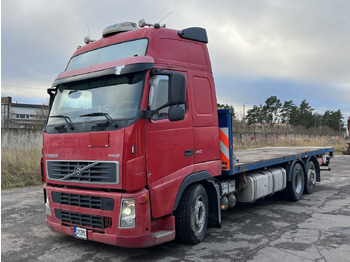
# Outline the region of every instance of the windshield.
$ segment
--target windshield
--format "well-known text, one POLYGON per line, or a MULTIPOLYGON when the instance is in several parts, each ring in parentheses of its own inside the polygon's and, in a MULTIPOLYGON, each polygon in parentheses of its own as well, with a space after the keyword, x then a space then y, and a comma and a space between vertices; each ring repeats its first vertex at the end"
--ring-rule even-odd
POLYGON ((56 95, 50 113, 47 125, 60 125, 64 124, 73 129, 76 124, 92 121, 94 122, 104 120, 108 124, 112 123, 117 128, 116 120, 126 120, 135 118, 140 103, 144 80, 144 73, 139 73, 122 76, 105 77, 101 79, 86 81, 80 83, 58 85, 56 95))
POLYGON ((129 41, 116 44, 104 47, 87 52, 76 56, 71 59, 67 66, 66 71, 70 71, 71 70, 85 67, 98 64, 129 57, 139 56, 143 56, 146 54, 148 43, 148 39, 136 39, 138 40, 129 41))

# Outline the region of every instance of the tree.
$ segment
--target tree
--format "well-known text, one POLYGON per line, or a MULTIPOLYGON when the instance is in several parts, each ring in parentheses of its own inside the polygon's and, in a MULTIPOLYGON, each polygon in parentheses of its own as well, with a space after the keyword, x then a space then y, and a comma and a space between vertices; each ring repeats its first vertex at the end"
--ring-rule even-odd
POLYGON ((282 107, 281 101, 275 96, 271 96, 265 101, 265 105, 253 106, 253 108, 247 111, 246 119, 249 125, 257 123, 268 123, 273 124, 279 121, 286 124, 289 124, 295 127, 298 126, 306 128, 321 126, 326 126, 336 131, 340 131, 344 130, 343 116, 340 110, 336 111, 327 110, 323 115, 317 113, 313 113, 314 109, 310 105, 305 98, 297 107, 293 102, 293 100, 285 101, 282 107))
POLYGON ((322 115, 318 113, 315 113, 313 114, 314 118, 314 122, 315 120, 314 124, 315 128, 321 126, 322 116, 322 115))
POLYGON ((326 110, 322 118, 322 125, 325 126, 326 126, 336 131, 340 131, 344 129, 344 125, 342 120, 343 118, 343 116, 340 110, 336 111, 326 110))
POLYGON ((262 124, 265 119, 265 115, 263 106, 261 104, 259 107, 255 105, 254 104, 253 108, 248 110, 247 113, 246 117, 248 125, 254 124, 256 123, 260 123, 262 124))
POLYGON ((314 124, 314 119, 312 111, 314 110, 304 98, 299 107, 298 111, 296 114, 297 118, 295 120, 293 125, 296 126, 302 126, 308 128, 312 127, 314 124))
POLYGON ((272 96, 268 98, 267 98, 266 102, 265 100, 264 110, 263 110, 266 115, 266 121, 271 124, 275 123, 278 121, 279 113, 280 110, 282 105, 280 99, 279 100, 276 96, 272 96))
POLYGON ((252 109, 248 110, 247 113, 246 119, 247 119, 249 125, 256 123, 263 123, 264 120, 266 123, 273 124, 279 121, 279 112, 281 108, 281 103, 279 99, 275 96, 271 96, 265 101, 265 105, 256 106, 254 105, 252 109))
POLYGON ((292 105, 291 107, 289 123, 293 126, 297 126, 300 125, 300 121, 299 116, 300 115, 299 111, 299 107, 295 105, 292 105))
POLYGON ((291 124, 291 119, 293 119, 293 113, 296 113, 297 111, 297 107, 293 102, 293 100, 288 100, 290 101, 285 101, 280 111, 281 122, 287 124, 291 124))

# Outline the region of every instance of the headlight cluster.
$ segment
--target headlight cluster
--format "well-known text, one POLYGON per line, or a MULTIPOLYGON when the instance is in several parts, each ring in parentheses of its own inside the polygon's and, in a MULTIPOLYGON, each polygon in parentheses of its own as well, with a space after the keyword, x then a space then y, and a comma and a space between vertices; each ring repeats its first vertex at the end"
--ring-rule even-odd
POLYGON ((122 199, 121 207, 120 220, 119 226, 122 228, 131 228, 135 227, 135 200, 132 198, 128 198, 130 199, 122 199))

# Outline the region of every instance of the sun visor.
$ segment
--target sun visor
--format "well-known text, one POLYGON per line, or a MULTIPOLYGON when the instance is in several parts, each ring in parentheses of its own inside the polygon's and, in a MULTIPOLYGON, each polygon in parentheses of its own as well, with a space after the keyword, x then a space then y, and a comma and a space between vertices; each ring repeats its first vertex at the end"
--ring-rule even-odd
POLYGON ((144 71, 153 68, 154 64, 153 58, 148 56, 143 57, 136 57, 118 60, 118 61, 109 62, 107 68, 101 68, 101 65, 91 66, 87 69, 78 69, 79 72, 72 72, 76 70, 69 71, 70 74, 66 74, 69 72, 64 72, 58 76, 58 78, 53 82, 52 87, 56 87, 57 85, 70 82, 74 82, 84 80, 105 76, 110 75, 122 75, 144 71), (97 70, 93 70, 95 66, 97 70))

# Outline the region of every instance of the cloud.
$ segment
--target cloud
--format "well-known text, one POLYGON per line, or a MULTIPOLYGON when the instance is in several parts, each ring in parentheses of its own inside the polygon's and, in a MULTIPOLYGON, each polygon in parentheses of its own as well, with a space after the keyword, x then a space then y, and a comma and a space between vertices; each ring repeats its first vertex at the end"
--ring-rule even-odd
POLYGON ((249 1, 241 1, 239 6, 231 10, 223 4, 222 8, 231 15, 222 18, 223 22, 219 27, 217 22, 214 27, 210 27, 212 58, 214 55, 217 60, 213 62, 215 71, 221 74, 227 74, 233 71, 246 76, 260 76, 293 78, 316 82, 325 82, 340 85, 350 85, 347 71, 350 66, 350 51, 348 47, 350 43, 350 18, 345 12, 350 6, 349 2, 346 9, 345 1, 327 2, 311 1, 281 1, 281 5, 274 1, 261 1, 265 4, 251 10, 249 1))
POLYGON ((218 98, 232 104, 242 105, 242 101, 262 103, 271 95, 280 94, 281 97, 289 97, 296 99, 300 97, 311 97, 314 101, 318 100, 330 107, 344 105, 345 112, 350 112, 345 103, 349 98, 350 81, 348 72, 350 67, 350 17, 348 13, 350 2, 346 0, 323 1, 315 0, 302 1, 274 0, 254 0, 250 1, 228 0, 216 1, 180 0, 175 2, 165 1, 161 2, 153 0, 138 2, 131 7, 130 2, 106 0, 95 1, 87 0, 33 0, 29 1, 13 0, 2 0, 2 94, 21 95, 33 99, 33 94, 45 100, 47 96, 45 89, 51 86, 54 79, 64 68, 78 45, 83 45, 83 39, 88 33, 88 25, 93 38, 100 38, 104 28, 112 24, 123 21, 138 21, 141 17, 152 23, 158 22, 170 12, 173 12, 162 21, 167 27, 179 29, 194 26, 207 28, 209 40, 208 46, 217 87, 218 98), (26 92, 24 87, 39 88, 42 92, 26 92), (9 88, 5 85, 20 86, 24 88, 9 88), (280 84, 277 89, 276 83, 280 84))

